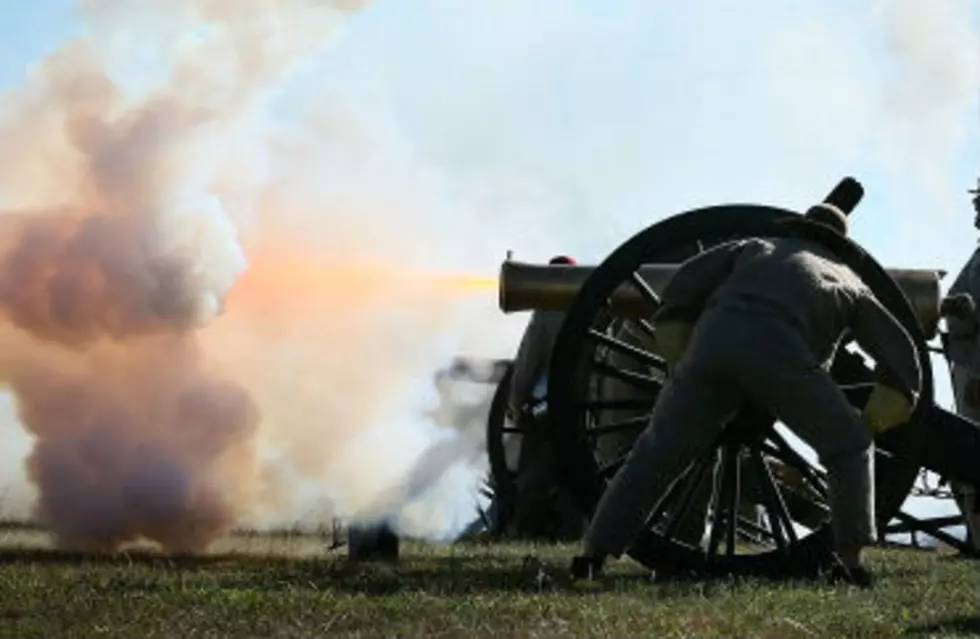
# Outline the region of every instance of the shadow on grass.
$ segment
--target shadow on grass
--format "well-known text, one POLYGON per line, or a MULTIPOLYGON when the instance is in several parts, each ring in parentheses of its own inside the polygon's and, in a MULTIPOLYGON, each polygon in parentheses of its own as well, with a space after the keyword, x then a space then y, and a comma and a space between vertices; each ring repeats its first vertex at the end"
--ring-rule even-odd
MULTIPOLYGON (((177 584, 188 585, 198 581, 209 589, 275 592, 309 590, 376 596, 399 596, 415 593, 437 596, 489 593, 560 593, 564 595, 593 595, 596 591, 573 589, 565 576, 567 562, 555 559, 530 566, 521 556, 407 556, 395 564, 349 561, 343 551, 304 558, 233 553, 198 556, 172 556, 144 550, 123 553, 105 554, 39 549, 0 549, 0 568, 24 566, 58 569, 77 566, 77 580, 89 580, 96 574, 104 585, 124 589, 137 587, 143 592, 174 589, 177 584)), ((672 580, 663 583, 650 581, 649 575, 637 566, 638 571, 612 574, 601 591, 610 590, 641 590, 645 587, 663 592, 668 583, 670 596, 696 592, 704 594, 731 581, 672 580)))
POLYGON ((111 553, 102 553, 79 551, 66 551, 41 548, 0 550, 0 566, 23 564, 68 566, 75 565, 92 565, 117 566, 136 565, 159 566, 183 566, 190 567, 211 565, 231 561, 246 561, 250 558, 245 554, 185 555, 164 555, 157 552, 139 550, 135 551, 111 553))
POLYGON ((234 553, 203 555, 167 555, 149 550, 124 551, 113 553, 103 553, 79 551, 67 551, 38 548, 29 549, 0 549, 0 566, 25 564, 61 566, 128 566, 139 565, 153 567, 185 567, 189 568, 213 566, 219 564, 257 562, 268 564, 279 559, 274 557, 259 557, 242 553, 234 553))
POLYGON ((957 634, 976 635, 980 634, 980 615, 975 615, 971 616, 959 616, 929 624, 909 627, 904 634, 922 635, 921 634, 931 635, 952 633, 957 634))
MULTIPOLYGON (((232 552, 207 555, 166 555, 150 550, 143 550, 106 554, 39 549, 0 549, 0 568, 20 565, 62 567, 82 567, 78 580, 101 573, 103 582, 123 589, 137 586, 143 591, 173 589, 176 583, 192 584, 196 581, 208 589, 280 592, 306 589, 368 596, 401 596, 414 593, 438 596, 510 592, 591 596, 597 593, 628 590, 639 592, 648 589, 658 597, 679 597, 694 593, 707 597, 719 589, 728 589, 744 580, 739 578, 705 578, 675 575, 655 580, 638 564, 626 571, 613 571, 598 590, 572 588, 568 578, 566 558, 531 559, 527 556, 486 554, 453 556, 405 556, 396 564, 349 561, 343 550, 310 557, 293 557, 232 552)), ((766 583, 784 580, 763 579, 766 583)))
MULTIPOLYGON (((486 565, 477 561, 440 558, 398 566, 364 565, 339 563, 324 570, 314 580, 318 585, 339 592, 377 596, 400 596, 413 593, 440 596, 476 595, 488 593, 555 594, 586 597, 610 591, 653 589, 662 590, 664 584, 653 583, 647 574, 619 574, 609 577, 597 590, 574 588, 565 574, 564 566, 552 565, 546 567, 543 573, 525 568, 519 560, 510 565, 486 565)), ((671 582, 671 595, 681 596, 692 590, 702 592, 712 584, 704 582, 688 581, 680 587, 680 582, 671 582)))

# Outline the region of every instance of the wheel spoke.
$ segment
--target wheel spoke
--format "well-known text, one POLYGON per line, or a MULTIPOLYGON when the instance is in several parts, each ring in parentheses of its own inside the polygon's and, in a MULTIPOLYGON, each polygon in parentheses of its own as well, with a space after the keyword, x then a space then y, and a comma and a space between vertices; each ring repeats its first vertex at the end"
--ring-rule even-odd
POLYGON ((750 453, 752 461, 752 468, 758 479, 762 488, 765 500, 765 510, 772 537, 776 543, 778 550, 783 553, 787 553, 788 549, 786 536, 784 535, 781 523, 771 498, 771 492, 766 489, 767 481, 765 478, 765 461, 761 454, 756 454, 756 450, 750 453))
POLYGON ((828 495, 825 480, 821 475, 802 455, 792 448, 782 435, 773 428, 770 433, 772 443, 764 441, 762 445, 765 451, 791 467, 796 468, 819 494, 824 498, 828 495))
MULTIPOLYGON (((718 549, 723 531, 722 522, 723 518, 722 515, 723 505, 727 500, 728 483, 724 481, 723 477, 719 478, 716 472, 711 504, 711 528, 707 553, 707 562, 712 563, 716 560, 718 549)), ((724 467, 724 450, 722 450, 721 461, 722 471, 724 467)))
POLYGON ((739 466, 739 445, 730 443, 725 449, 724 457, 725 461, 724 468, 725 482, 729 485, 728 492, 727 512, 725 516, 727 527, 726 550, 729 557, 734 556, 739 501, 740 497, 739 466))
POLYGON ((714 460, 714 449, 707 454, 702 456, 693 462, 692 466, 689 470, 681 495, 675 508, 671 510, 663 529, 663 535, 668 538, 672 537, 677 527, 689 510, 691 502, 697 489, 703 480, 704 475, 714 460))
POLYGON ((639 326, 648 337, 655 339, 656 331, 653 325, 649 320, 642 318, 635 318, 631 321, 639 326))
POLYGON ((786 506, 770 470, 761 453, 758 449, 754 449, 750 452, 755 462, 755 469, 760 475, 759 479, 767 497, 767 510, 772 509, 776 516, 777 523, 781 525, 791 544, 797 543, 798 539, 786 506))
POLYGON ((641 363, 666 370, 666 364, 661 358, 643 349, 603 333, 594 328, 588 329, 588 336, 595 341, 611 349, 630 356, 641 363))
MULTIPOLYGON (((805 466, 799 466, 784 458, 780 451, 771 449, 767 446, 763 445, 762 450, 770 456, 774 462, 780 462, 785 467, 793 471, 798 471, 803 482, 803 488, 811 490, 821 499, 827 500, 827 488, 825 482, 819 474, 807 465, 805 466)), ((792 490, 794 488, 791 477, 785 480, 777 474, 777 477, 792 490)), ((805 494, 805 491, 795 490, 799 494, 805 494)))
POLYGON ((689 475, 697 461, 697 460, 688 465, 687 470, 670 483, 666 491, 661 495, 648 515, 646 522, 646 526, 649 530, 655 527, 655 523, 666 509, 670 502, 677 493, 684 481, 689 475))
POLYGON ((654 407, 655 399, 621 399, 619 400, 589 400, 574 402, 574 407, 579 410, 588 411, 619 410, 637 410, 650 411, 654 407))
POLYGON ((649 415, 643 415, 623 420, 606 423, 589 428, 585 433, 591 437, 599 437, 631 430, 642 431, 648 424, 650 419, 649 415))
MULTIPOLYGON (((786 473, 795 473, 796 469, 773 457, 763 456, 779 484, 782 497, 793 520, 811 529, 817 528, 826 521, 828 511, 825 505, 825 498, 806 481, 805 476, 801 474, 786 476, 786 473)), ((757 473, 752 472, 745 478, 749 481, 742 485, 749 490, 757 502, 764 502, 767 498, 763 485, 758 482, 757 473)))
POLYGON ((592 364, 593 370, 604 377, 613 378, 629 384, 638 389, 655 393, 659 391, 663 384, 663 380, 659 380, 651 376, 624 369, 622 369, 602 361, 597 361, 592 364))
POLYGON ((661 306, 661 302, 660 298, 640 275, 638 271, 634 271, 629 280, 632 285, 653 308, 655 310, 661 306))
POLYGON ((772 531, 767 530, 755 522, 750 520, 742 515, 738 515, 738 521, 741 528, 749 530, 759 536, 768 538, 772 540, 776 538, 772 531))

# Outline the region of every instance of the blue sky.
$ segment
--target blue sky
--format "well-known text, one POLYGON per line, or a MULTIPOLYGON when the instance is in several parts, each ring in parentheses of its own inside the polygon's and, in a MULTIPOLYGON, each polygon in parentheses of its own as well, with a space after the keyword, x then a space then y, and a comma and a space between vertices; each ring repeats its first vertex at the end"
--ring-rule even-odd
MULTIPOLYGON (((601 3, 564 0, 416 0, 412 3, 377 0, 352 15, 339 36, 325 41, 326 51, 294 77, 282 112, 345 103, 369 126, 390 127, 402 160, 432 170, 460 210, 454 219, 419 212, 421 228, 445 230, 444 250, 469 267, 492 272, 507 248, 532 261, 565 251, 594 262, 649 222, 692 207, 738 200, 802 208, 821 196, 845 173, 863 180, 868 195, 855 216, 854 236, 884 264, 957 270, 976 244, 967 190, 980 175, 980 44, 980 3, 968 0, 788 2, 781 0, 718 0, 678 3, 608 0, 601 3), (461 250, 460 237, 475 237, 480 243, 461 250)), ((5 1, 0 23, 3 28, 0 87, 15 88, 32 66, 78 28, 68 0, 5 1)), ((942 403, 949 401, 944 368, 937 368, 942 403)), ((326 136, 323 146, 341 144, 326 136)))
POLYGON ((14 0, 4 0, 3 9, 0 13, 0 29, 4 35, 3 54, 0 58, 0 87, 9 88, 22 82, 27 69, 60 44, 66 36, 79 28, 72 15, 72 2, 68 0, 45 0, 38 2, 18 2, 14 0))
MULTIPOLYGON (((385 100, 421 159, 456 172, 511 171, 556 200, 560 215, 595 224, 597 231, 553 240, 596 260, 647 221, 688 207, 740 199, 798 207, 823 193, 841 174, 852 173, 865 182, 869 193, 856 220, 855 236, 885 262, 952 268, 972 245, 969 202, 965 192, 980 173, 980 85, 974 76, 970 103, 945 113, 924 99, 922 108, 891 130, 881 124, 905 109, 896 96, 921 94, 936 84, 921 80, 938 74, 902 67, 885 47, 890 30, 879 15, 887 4, 846 0, 801 6, 772 1, 725 0, 684 4, 612 1, 599 4, 550 0, 532 4, 509 0, 386 2, 381 0, 354 14, 341 37, 333 40, 309 81, 352 94, 367 87, 373 99, 385 100), (950 201, 930 198, 921 184, 901 182, 916 173, 899 166, 930 137, 941 161, 939 189, 950 201), (908 142, 900 139, 900 124, 908 125, 908 142), (949 122, 960 129, 950 137, 949 122)), ((79 27, 68 0, 23 3, 8 1, 0 20, 5 36, 0 64, 0 87, 16 87, 28 69, 79 27)), ((969 20, 965 28, 976 45, 980 3, 938 1, 917 6, 952 7, 950 13, 969 20)), ((924 35, 933 56, 960 50, 935 31, 924 35)), ((979 65, 980 51, 973 51, 974 73, 979 65)), ((923 16, 944 13, 922 8, 923 16)))

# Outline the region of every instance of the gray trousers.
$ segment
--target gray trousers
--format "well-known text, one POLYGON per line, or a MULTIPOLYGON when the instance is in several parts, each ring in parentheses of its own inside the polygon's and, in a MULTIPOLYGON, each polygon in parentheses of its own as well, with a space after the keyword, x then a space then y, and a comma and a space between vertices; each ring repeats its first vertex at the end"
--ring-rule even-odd
POLYGON ((751 399, 772 410, 786 426, 813 448, 827 470, 833 531, 838 545, 867 545, 875 542, 873 466, 873 437, 869 428, 828 373, 815 364, 806 345, 794 327, 766 311, 747 308, 714 308, 705 312, 695 328, 688 351, 661 392, 650 421, 600 501, 585 538, 588 547, 618 558, 638 535, 657 500, 695 457, 706 452, 729 418, 736 413, 745 398, 751 399))
MULTIPOLYGON (((950 482, 957 503, 963 515, 971 541, 974 547, 980 549, 980 513, 974 512, 976 508, 977 491, 973 485, 950 482)), ((951 366, 952 387, 957 413, 980 424, 980 407, 974 407, 967 404, 965 400, 966 384, 973 375, 980 376, 980 373, 974 373, 969 367, 953 362, 951 366)))

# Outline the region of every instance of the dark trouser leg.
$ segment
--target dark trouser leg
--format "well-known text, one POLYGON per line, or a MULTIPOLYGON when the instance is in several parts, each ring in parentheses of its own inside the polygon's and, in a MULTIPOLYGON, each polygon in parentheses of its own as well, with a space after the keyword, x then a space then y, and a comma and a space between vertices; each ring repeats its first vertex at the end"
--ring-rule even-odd
POLYGON ((828 373, 817 367, 799 371, 777 371, 755 381, 748 390, 761 401, 771 406, 781 421, 814 449, 827 470, 833 529, 839 549, 859 549, 874 542, 876 538, 874 511, 874 451, 871 431, 861 417, 860 412, 847 401, 846 397, 828 373))
MULTIPOLYGON (((967 528, 968 540, 974 548, 980 549, 980 510, 978 510, 977 489, 971 485, 951 481, 950 484, 953 491, 955 500, 963 516, 967 528)), ((956 405, 957 413, 974 421, 980 423, 980 408, 971 406, 965 401, 966 385, 973 373, 969 368, 954 362, 951 367, 952 381, 952 388, 956 405)))
POLYGON ((623 466, 613 479, 600 501, 585 537, 586 554, 620 556, 641 530, 658 499, 689 463, 711 446, 726 421, 737 408, 737 397, 731 386, 725 385, 692 366, 688 358, 679 365, 675 375, 662 389, 649 424, 637 440, 623 466))

